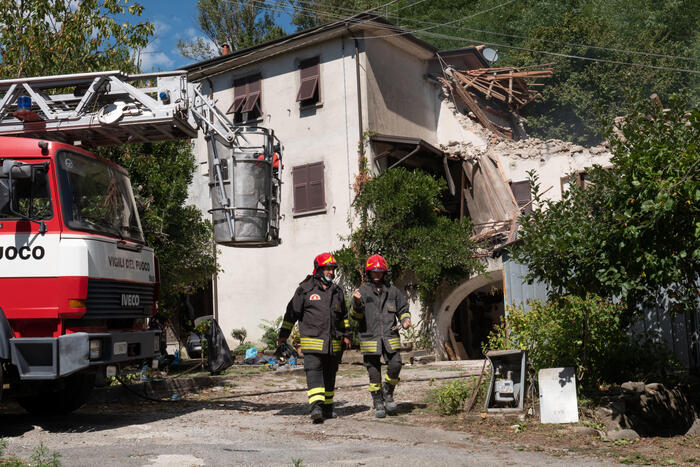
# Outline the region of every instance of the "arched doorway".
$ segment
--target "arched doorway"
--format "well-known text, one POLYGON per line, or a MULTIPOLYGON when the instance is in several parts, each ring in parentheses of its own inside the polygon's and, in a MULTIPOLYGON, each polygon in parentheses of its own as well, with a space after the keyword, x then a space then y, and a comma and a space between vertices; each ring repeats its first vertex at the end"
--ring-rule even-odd
POLYGON ((450 291, 445 298, 436 308, 433 332, 433 343, 437 354, 440 359, 446 360, 451 358, 450 352, 458 359, 479 359, 484 357, 481 351, 481 343, 504 313, 502 262, 497 264, 490 263, 486 274, 473 277, 460 284, 450 291))

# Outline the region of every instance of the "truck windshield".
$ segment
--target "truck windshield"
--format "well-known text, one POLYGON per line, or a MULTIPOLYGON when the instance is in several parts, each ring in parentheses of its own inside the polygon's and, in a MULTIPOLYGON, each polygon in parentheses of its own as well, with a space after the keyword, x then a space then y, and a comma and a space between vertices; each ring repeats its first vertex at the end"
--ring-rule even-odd
POLYGON ((143 242, 143 235, 129 179, 124 173, 103 161, 68 151, 61 151, 58 155, 57 171, 59 176, 59 186, 64 223, 72 229, 99 233, 139 242, 143 242))
POLYGON ((52 219, 53 211, 49 190, 48 178, 45 164, 32 164, 32 178, 12 178, 10 187, 10 176, 0 177, 0 220, 26 218, 40 220, 52 219), (12 205, 10 205, 10 191, 12 191, 12 205))

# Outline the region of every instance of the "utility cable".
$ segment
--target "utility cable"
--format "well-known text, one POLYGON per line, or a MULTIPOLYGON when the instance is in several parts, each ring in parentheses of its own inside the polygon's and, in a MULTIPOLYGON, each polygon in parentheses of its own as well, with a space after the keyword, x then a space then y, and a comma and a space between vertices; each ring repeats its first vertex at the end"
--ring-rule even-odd
MULTIPOLYGON (((438 27, 446 27, 452 29, 458 29, 510 38, 526 40, 532 40, 545 43, 564 45, 575 47, 582 47, 599 50, 660 58, 700 62, 700 58, 679 56, 659 53, 655 53, 624 49, 587 44, 566 42, 539 38, 514 34, 509 34, 480 29, 471 28, 445 23, 440 23, 408 17, 402 17, 397 19, 409 21, 420 24, 438 27)), ((298 3, 309 5, 309 7, 296 7, 304 11, 311 13, 317 10, 310 8, 311 4, 302 0, 298 3)), ((355 14, 363 12, 361 10, 339 7, 334 9, 344 11, 355 14)), ((410 7, 425 0, 421 0, 397 10, 410 7)), ((340 19, 345 16, 338 14, 333 14, 333 16, 340 19)), ((325 13, 325 15, 330 16, 330 12, 325 13)), ((266 3, 263 1, 258 1, 258 3, 266 3)))
MULTIPOLYGON (((673 67, 660 66, 640 63, 580 56, 569 54, 545 51, 479 40, 427 31, 428 27, 421 30, 405 31, 399 33, 376 36, 367 36, 362 39, 366 40, 400 36, 408 34, 421 33, 431 37, 447 39, 452 40, 467 41, 480 44, 525 51, 547 55, 578 60, 614 64, 644 68, 694 74, 700 74, 700 71, 673 67)), ((267 5, 259 0, 252 0, 255 2, 261 3, 263 8, 275 11, 282 11, 289 12, 292 11, 284 7, 276 7, 267 5)), ((351 24, 362 24, 372 20, 365 19, 361 21, 350 18, 344 19, 351 24)), ((462 18, 452 22, 464 20, 468 18, 462 18)), ((483 13, 486 11, 482 11, 474 15, 483 13)), ((516 0, 511 0, 508 3, 516 0)))

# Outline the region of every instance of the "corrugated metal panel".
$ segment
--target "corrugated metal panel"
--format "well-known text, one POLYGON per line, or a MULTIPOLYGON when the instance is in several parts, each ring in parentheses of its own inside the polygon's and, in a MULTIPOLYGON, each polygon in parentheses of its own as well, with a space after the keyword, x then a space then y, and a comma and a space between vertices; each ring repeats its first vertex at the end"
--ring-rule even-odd
POLYGON ((541 282, 535 282, 529 285, 525 280, 528 270, 525 265, 509 260, 505 254, 503 258, 505 287, 504 294, 505 305, 524 305, 526 312, 529 308, 526 302, 531 299, 537 299, 546 301, 549 290, 548 286, 541 282))

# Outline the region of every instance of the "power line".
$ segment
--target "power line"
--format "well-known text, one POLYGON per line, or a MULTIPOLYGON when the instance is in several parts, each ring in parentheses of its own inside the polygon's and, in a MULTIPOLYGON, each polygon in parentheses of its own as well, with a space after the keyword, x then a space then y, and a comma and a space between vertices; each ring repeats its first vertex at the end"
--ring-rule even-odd
MULTIPOLYGON (((454 25, 448 23, 444 24, 408 17, 400 17, 396 16, 398 19, 410 21, 415 23, 439 27, 440 26, 452 29, 459 29, 486 34, 518 39, 539 41, 539 42, 577 47, 583 47, 592 49, 646 56, 698 62, 700 62, 700 58, 678 56, 660 53, 655 53, 624 49, 593 45, 552 40, 520 35, 503 33, 454 25)), ((336 7, 336 9, 352 13, 359 13, 363 11, 349 8, 336 7)), ((397 10, 414 6, 415 4, 420 3, 425 0, 421 0, 397 10)), ((300 1, 299 3, 310 5, 310 2, 300 1)), ((335 14, 335 18, 341 18, 342 15, 335 14)), ((311 9, 306 9, 307 12, 315 12, 311 9)), ((323 13, 329 16, 330 13, 323 13)))
MULTIPOLYGON (((427 32, 434 27, 442 26, 467 19, 513 2, 516 0, 511 0, 490 9, 478 12, 468 17, 460 18, 445 24, 433 23, 433 27, 416 30, 408 30, 397 33, 375 36, 367 36, 362 39, 374 39, 394 37, 410 34, 421 33, 433 37, 452 40, 467 41, 487 45, 525 51, 547 55, 594 62, 607 63, 660 70, 696 74, 700 74, 700 71, 688 69, 661 66, 632 62, 627 62, 619 60, 604 59, 552 52, 490 42, 475 39, 431 32, 427 32)), ((275 11, 282 11, 286 12, 295 11, 281 6, 277 6, 267 5, 264 0, 252 0, 263 8, 275 11)), ((344 19, 349 23, 356 25, 363 24, 372 19, 359 20, 329 13, 324 13, 326 16, 344 19)))
POLYGON ((560 57, 596 62, 624 65, 661 70, 696 74, 700 74, 700 71, 687 69, 659 66, 630 62, 579 56, 561 53, 545 51, 490 42, 481 41, 468 38, 453 36, 437 33, 426 32, 425 34, 430 36, 447 39, 476 42, 481 44, 507 48, 560 57))

